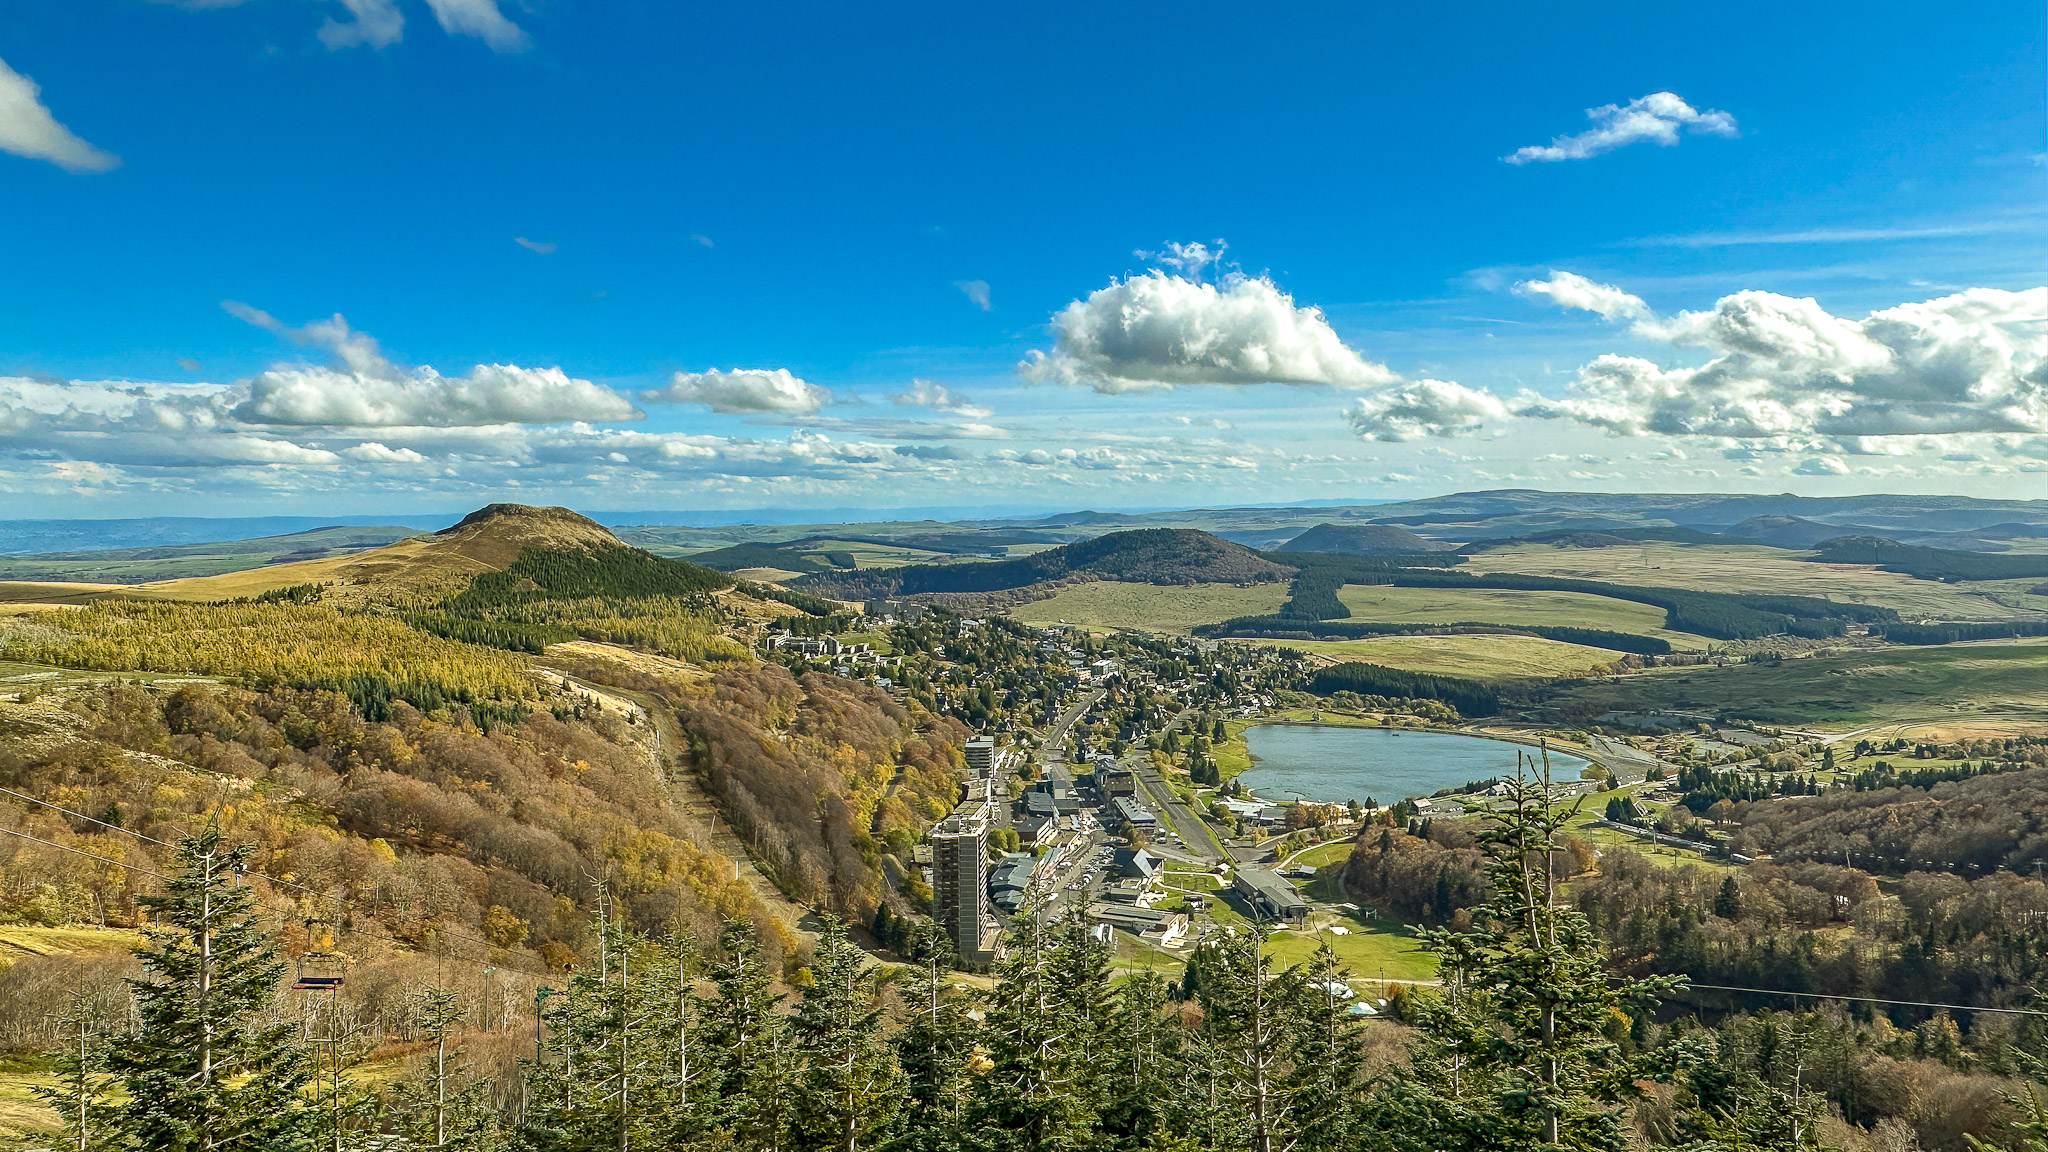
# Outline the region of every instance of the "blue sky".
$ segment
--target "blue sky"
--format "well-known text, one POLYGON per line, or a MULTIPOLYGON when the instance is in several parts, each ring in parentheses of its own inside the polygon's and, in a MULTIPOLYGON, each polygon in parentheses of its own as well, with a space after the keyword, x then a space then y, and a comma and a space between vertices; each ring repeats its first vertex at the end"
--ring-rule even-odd
POLYGON ((1244 5, 1039 5, 1026 10, 530 0, 72 0, 0 13, 0 211, 10 274, 0 278, 0 488, 25 515, 445 510, 508 497, 607 508, 1151 506, 1407 495, 1485 487, 2048 495, 2048 89, 2042 8, 2013 2, 1937 18, 1923 5, 1642 5, 1319 6, 1275 14, 1244 5))

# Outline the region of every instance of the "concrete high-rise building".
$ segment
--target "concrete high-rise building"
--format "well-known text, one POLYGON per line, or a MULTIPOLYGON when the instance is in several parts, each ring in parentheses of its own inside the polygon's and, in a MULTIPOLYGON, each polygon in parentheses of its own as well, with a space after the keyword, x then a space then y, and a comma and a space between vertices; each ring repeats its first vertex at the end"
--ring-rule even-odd
POLYGON ((933 859, 932 880, 935 919, 952 938, 963 963, 979 966, 994 962, 998 929, 988 909, 987 866, 988 808, 986 802, 964 804, 931 829, 930 838, 933 859))
POLYGON ((996 743, 993 738, 984 737, 967 740, 963 747, 967 771, 971 777, 984 780, 992 779, 996 773, 997 759, 996 743))

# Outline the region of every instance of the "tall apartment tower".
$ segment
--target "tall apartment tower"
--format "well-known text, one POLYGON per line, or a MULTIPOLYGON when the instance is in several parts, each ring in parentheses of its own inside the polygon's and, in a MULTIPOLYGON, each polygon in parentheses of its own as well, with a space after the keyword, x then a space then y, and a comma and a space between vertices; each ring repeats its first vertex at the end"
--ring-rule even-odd
POLYGON ((997 761, 996 744, 994 738, 982 737, 967 740, 963 747, 966 767, 971 777, 983 780, 994 779, 997 761))
POLYGON ((962 805, 933 828, 930 834, 933 863, 932 882, 935 919, 951 936, 963 963, 983 966, 994 961, 997 927, 988 910, 987 867, 988 808, 985 802, 962 805))

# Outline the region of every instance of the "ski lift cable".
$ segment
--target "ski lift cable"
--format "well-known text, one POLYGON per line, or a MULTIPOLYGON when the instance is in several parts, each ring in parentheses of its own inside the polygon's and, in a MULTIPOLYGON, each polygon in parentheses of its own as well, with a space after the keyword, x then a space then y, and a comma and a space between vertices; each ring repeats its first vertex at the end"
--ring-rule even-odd
POLYGON ((83 856, 119 867, 141 873, 168 882, 168 878, 158 873, 93 853, 56 843, 10 828, 0 827, 0 832, 15 836, 67 852, 83 856))
POLYGON ((1695 989, 1740 992, 1791 997, 1850 1001, 1962 1011, 2048 1017, 2048 1010, 2020 1008, 1978 1006, 1804 991, 1778 990, 1688 982, 1683 987, 1688 990, 1695 989))
MULTIPOLYGON (((114 831, 122 833, 150 843, 166 847, 176 847, 168 842, 69 809, 43 799, 0 787, 0 792, 36 804, 41 805, 114 831)), ((339 897, 318 891, 307 886, 256 871, 256 874, 275 886, 296 890, 322 900, 332 901, 338 909, 345 910, 339 897)), ((499 946, 490 941, 437 927, 431 930, 440 936, 471 941, 494 949, 499 946)), ((22 834, 14 831, 14 834, 67 851, 89 856, 126 868, 133 866, 22 834)), ((161 880, 169 879, 146 869, 132 869, 161 880)), ((403 942, 397 937, 385 931, 383 938, 395 943, 403 942)), ((362 932, 361 928, 349 928, 344 930, 362 932)), ((528 971, 527 975, 539 975, 528 971)), ((515 967, 515 971, 525 971, 515 967)))

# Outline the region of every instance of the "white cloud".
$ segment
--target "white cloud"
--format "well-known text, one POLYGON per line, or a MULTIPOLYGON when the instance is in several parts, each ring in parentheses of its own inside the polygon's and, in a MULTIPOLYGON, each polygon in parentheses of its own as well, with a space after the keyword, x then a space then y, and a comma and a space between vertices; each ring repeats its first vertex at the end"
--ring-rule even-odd
POLYGON ((1516 293, 1530 299, 1542 297, 1561 307, 1595 312, 1607 320, 1638 320, 1651 315, 1651 310, 1643 300, 1615 286, 1599 283, 1569 271, 1553 270, 1545 281, 1520 281, 1513 287, 1516 293))
POLYGON ((1475 431, 1487 421, 1509 417, 1508 405, 1490 391, 1472 388, 1449 381, 1421 380, 1382 390, 1355 402, 1345 415, 1361 437, 1388 442, 1403 442, 1420 436, 1443 437, 1475 431))
POLYGON ((929 380, 919 378, 912 381, 912 385, 906 392, 890 396, 891 402, 900 406, 923 407, 978 418, 990 415, 989 409, 976 406, 964 395, 956 395, 943 386, 929 380))
POLYGON ((118 166, 119 159, 81 139, 56 120, 40 99, 40 89, 32 79, 13 70, 0 59, 0 150, 31 159, 48 161, 75 173, 103 172, 118 166))
POLYGON ((976 307, 985 312, 992 309, 990 285, 984 280, 954 281, 954 286, 962 292, 976 307))
POLYGON ((570 377, 558 367, 528 369, 515 365, 483 364, 458 377, 443 376, 429 366, 391 375, 362 373, 323 367, 274 367, 257 375, 248 384, 248 398, 232 411, 236 419, 253 424, 356 427, 463 427, 512 423, 603 422, 637 419, 642 415, 627 399, 590 381, 570 377))
POLYGON ((812 414, 831 399, 828 392, 797 377, 785 369, 735 369, 731 371, 675 372, 669 385, 640 393, 642 399, 652 403, 703 404, 720 413, 772 412, 794 414, 812 414))
POLYGON ((1525 146, 1503 159, 1510 164, 1586 159, 1634 143, 1650 142, 1663 146, 1675 146, 1682 131, 1734 137, 1739 133, 1733 115, 1717 110, 1697 110, 1673 92, 1661 91, 1637 98, 1624 105, 1606 105, 1586 110, 1593 127, 1576 135, 1555 137, 1550 144, 1525 146))
POLYGON ((535 253, 545 255, 554 253, 558 246, 554 241, 538 241, 521 236, 514 238, 516 244, 535 253))
POLYGON ((524 50, 531 44, 526 33, 502 14, 498 6, 498 0, 426 0, 443 30, 451 34, 473 36, 482 40, 496 52, 515 52, 524 50))
POLYGON ((1724 297, 1710 310, 1639 320, 1635 331, 1716 354, 1702 366, 1666 368, 1643 358, 1606 354, 1583 367, 1563 398, 1527 405, 1527 415, 1568 418, 1623 434, 1713 435, 1740 438, 1823 436, 1842 441, 1857 437, 2048 431, 2048 288, 2017 292, 1981 288, 1874 312, 1860 321, 1834 316, 1814 301, 1749 290, 1724 297))
POLYGON ((357 427, 439 427, 578 421, 602 422, 637 419, 642 415, 625 397, 587 380, 570 377, 560 368, 531 368, 502 364, 476 364, 465 376, 444 376, 430 366, 402 370, 383 356, 373 338, 351 329, 341 315, 293 329, 250 305, 228 300, 222 306, 238 318, 303 344, 327 349, 337 362, 334 366, 274 365, 247 382, 244 398, 231 409, 235 419, 248 424, 357 427))
POLYGON ((692 242, 706 249, 714 249, 715 245, 712 239, 704 234, 692 233, 687 238, 692 242))
POLYGON ((343 450, 340 454, 351 459, 372 463, 421 463, 427 458, 412 448, 392 448, 380 442, 366 441, 343 450))
POLYGON ((329 17, 324 21, 317 34, 323 45, 332 50, 361 46, 381 49, 397 42, 403 38, 404 17, 395 0, 338 0, 352 18, 346 22, 329 17))
POLYGON ((1832 456, 1821 456, 1806 459, 1792 470, 1795 475, 1810 476, 1841 476, 1850 474, 1851 468, 1840 458, 1832 456))
POLYGON ((1221 286, 1153 271, 1118 281, 1066 306, 1053 320, 1055 343, 1051 354, 1034 351, 1017 367, 1029 381, 1084 384, 1104 394, 1175 385, 1272 383, 1367 388, 1398 383, 1402 377, 1345 345, 1316 307, 1297 307, 1291 297, 1266 278, 1228 277, 1221 286))

